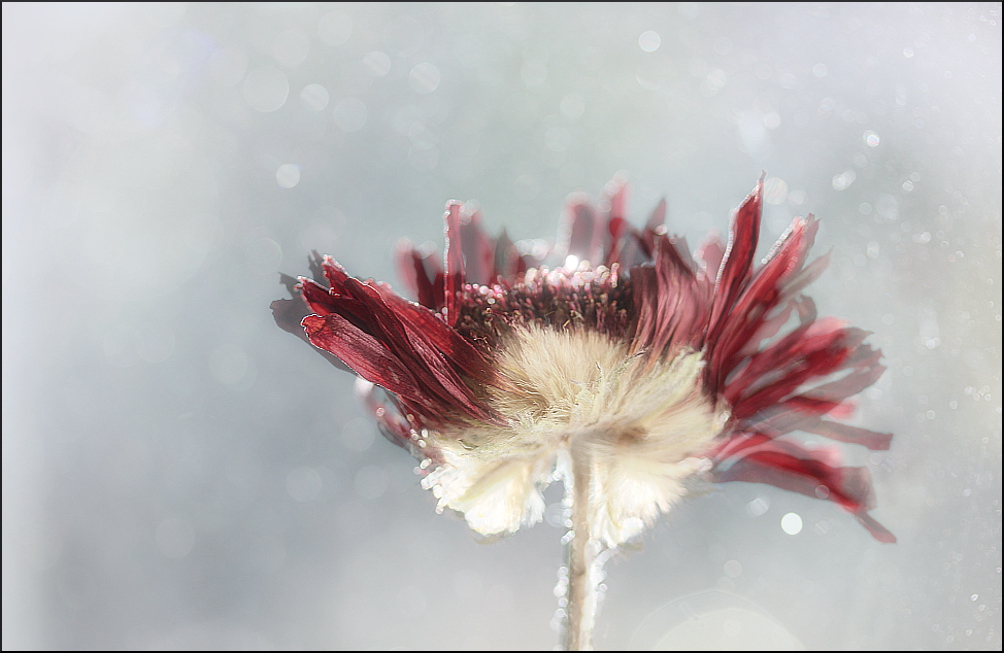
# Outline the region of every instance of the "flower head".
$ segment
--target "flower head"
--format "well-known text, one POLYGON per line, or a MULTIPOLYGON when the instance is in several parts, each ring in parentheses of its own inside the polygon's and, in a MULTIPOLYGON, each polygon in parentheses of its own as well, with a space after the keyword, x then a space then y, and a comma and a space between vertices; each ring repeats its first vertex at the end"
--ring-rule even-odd
MULTIPOLYGON (((892 534, 867 515, 875 501, 867 469, 841 466, 839 447, 809 448, 793 435, 799 431, 874 449, 887 449, 892 436, 842 424, 854 396, 881 376, 880 353, 864 343, 866 333, 832 318, 820 318, 803 290, 826 266, 826 257, 806 261, 818 225, 814 218, 797 218, 760 264, 754 262, 761 220, 762 183, 745 200, 733 216, 727 245, 711 235, 692 256, 683 239, 669 236, 663 226, 665 203, 661 203, 640 230, 624 218, 625 187, 615 180, 598 207, 576 198, 569 204, 563 237, 544 254, 518 247, 504 235, 491 239, 481 227, 479 215, 452 201, 447 207, 445 261, 404 244, 397 253, 400 272, 417 302, 408 301, 385 283, 355 279, 332 259, 315 257, 316 279, 301 278, 296 287, 306 305, 301 334, 316 347, 335 356, 357 375, 368 405, 388 437, 415 453, 425 474, 422 485, 438 497, 438 508, 461 511, 472 529, 484 535, 507 534, 543 518, 542 488, 558 475, 588 483, 590 538, 612 548, 632 539, 686 494, 688 478, 766 483, 840 504, 882 542, 894 541, 892 534)), ((295 331, 296 304, 289 300, 274 304, 278 323, 295 331)))

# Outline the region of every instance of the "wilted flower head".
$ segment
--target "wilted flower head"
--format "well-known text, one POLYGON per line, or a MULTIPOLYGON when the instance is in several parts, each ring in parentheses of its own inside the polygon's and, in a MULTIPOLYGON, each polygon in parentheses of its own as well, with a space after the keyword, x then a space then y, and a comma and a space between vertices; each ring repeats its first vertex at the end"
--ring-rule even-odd
POLYGON ((850 413, 850 399, 881 376, 880 353, 863 343, 867 334, 832 318, 821 318, 802 291, 826 266, 826 256, 806 262, 818 224, 812 217, 796 219, 759 265, 753 261, 761 223, 762 183, 733 215, 727 246, 711 235, 692 256, 682 239, 666 235, 662 202, 640 231, 624 218, 624 184, 614 181, 597 208, 578 198, 570 202, 561 239, 545 252, 518 247, 504 235, 491 239, 480 226, 479 215, 452 201, 447 207, 445 261, 405 244, 398 253, 398 268, 418 303, 407 300, 385 283, 355 279, 332 259, 314 256, 317 280, 301 278, 297 287, 308 310, 298 312, 294 299, 274 304, 278 323, 302 334, 315 346, 334 355, 359 376, 367 402, 385 433, 420 459, 424 487, 433 491, 440 507, 462 512, 471 528, 484 535, 505 534, 541 520, 545 508, 540 490, 558 475, 588 483, 590 538, 612 548, 634 537, 686 494, 685 480, 695 475, 713 481, 761 482, 835 502, 855 516, 879 540, 890 543, 895 537, 867 514, 875 503, 867 469, 841 466, 839 447, 809 448, 792 435, 799 431, 874 449, 886 449, 892 437, 836 421, 850 413))

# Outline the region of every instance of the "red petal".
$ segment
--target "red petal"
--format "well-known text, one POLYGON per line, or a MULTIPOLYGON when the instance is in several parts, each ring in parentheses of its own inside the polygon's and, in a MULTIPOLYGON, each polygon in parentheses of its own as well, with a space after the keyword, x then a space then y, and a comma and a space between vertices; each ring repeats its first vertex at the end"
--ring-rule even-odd
POLYGON ((588 203, 583 201, 575 203, 570 206, 570 219, 571 225, 567 253, 594 264, 599 264, 602 259, 601 252, 603 236, 603 230, 600 225, 599 217, 594 207, 588 203))
POLYGON ((495 241, 493 259, 493 270, 489 280, 493 284, 500 278, 506 282, 512 282, 524 275, 529 266, 526 259, 521 255, 504 230, 495 241))
POLYGON ((631 228, 628 222, 622 218, 618 217, 613 217, 608 221, 607 228, 610 244, 602 264, 609 267, 616 263, 621 262, 621 254, 625 247, 630 242, 628 236, 631 232, 631 228))
POLYGON ((836 450, 825 450, 810 451, 792 442, 772 440, 763 436, 746 438, 745 452, 725 468, 712 470, 716 482, 740 481, 765 483, 812 497, 829 499, 855 515, 877 540, 888 543, 895 542, 895 536, 866 514, 874 505, 874 495, 870 474, 866 468, 852 467, 839 467, 828 464, 827 459, 836 459, 836 450))
POLYGON ((328 288, 322 286, 313 280, 301 277, 300 280, 300 291, 303 298, 310 310, 314 313, 322 316, 336 311, 328 288))
POLYGON ((823 436, 833 440, 861 445, 873 450, 889 450, 893 433, 882 433, 827 420, 820 420, 813 425, 803 426, 801 430, 823 436))
POLYGON ((408 322, 405 315, 394 309, 398 306, 416 306, 403 300, 394 307, 386 303, 383 297, 395 297, 389 290, 382 291, 349 277, 344 286, 355 298, 364 304, 371 317, 370 325, 373 333, 397 358, 411 373, 412 377, 421 383, 422 394, 436 397, 439 403, 482 420, 491 419, 491 415, 479 402, 473 392, 447 363, 442 354, 425 331, 408 322))
POLYGON ((666 215, 666 209, 667 205, 665 199, 661 199, 648 218, 645 228, 637 239, 644 253, 645 257, 651 259, 654 251, 656 238, 666 232, 664 224, 666 215))
POLYGON ((490 363, 481 352, 455 330, 447 325, 434 313, 424 307, 408 302, 402 298, 386 291, 382 296, 387 305, 398 314, 405 326, 416 335, 425 339, 454 366, 461 372, 482 384, 494 385, 500 382, 490 363))
POLYGON ((459 316, 459 310, 460 294, 465 282, 465 267, 460 230, 460 215, 461 205, 455 201, 447 204, 447 210, 445 218, 446 222, 445 287, 445 294, 444 309, 447 325, 455 325, 459 316))
POLYGON ((699 245, 695 255, 701 264, 701 268, 699 278, 709 283, 713 286, 725 254, 725 247, 716 231, 711 231, 699 245))
POLYGON ((676 248, 666 236, 661 236, 655 240, 654 267, 643 266, 632 270, 633 296, 637 318, 633 346, 635 351, 646 349, 654 356, 662 356, 668 347, 698 346, 708 314, 708 303, 696 285, 693 273, 676 248))
POLYGON ((359 329, 342 316, 334 314, 324 316, 310 315, 303 319, 302 324, 311 344, 334 354, 361 377, 400 395, 422 401, 422 397, 415 379, 393 354, 375 338, 359 329))
POLYGON ((340 287, 349 276, 342 267, 329 256, 325 256, 323 260, 322 265, 325 277, 327 278, 332 289, 336 289, 340 287))
POLYGON ((377 397, 376 385, 371 382, 362 382, 357 380, 356 390, 358 394, 377 421, 382 433, 392 442, 397 445, 408 449, 412 448, 411 434, 412 428, 400 412, 377 397))
POLYGON ((748 282, 759 237, 763 186, 763 177, 755 189, 746 199, 733 216, 729 244, 716 279, 715 298, 709 328, 708 338, 710 343, 716 341, 736 300, 748 282))
POLYGON ((733 415, 738 418, 748 417, 760 410, 791 396, 804 383, 814 377, 822 377, 840 369, 860 342, 863 333, 858 330, 839 328, 840 322, 831 318, 824 318, 808 325, 804 325, 767 349, 751 357, 748 365, 738 373, 735 379, 730 380, 724 390, 725 397, 733 407, 733 415))
POLYGON ((431 256, 424 256, 417 250, 411 247, 407 241, 403 241, 398 245, 396 257, 398 272, 408 287, 415 295, 419 304, 434 310, 442 309, 443 304, 443 275, 442 268, 439 262, 431 256))
POLYGON ((757 271, 751 282, 738 299, 721 329, 718 339, 709 341, 711 356, 710 364, 723 379, 736 365, 740 354, 752 338, 756 336, 769 311, 787 297, 785 293, 785 280, 800 269, 807 248, 811 243, 811 235, 815 230, 815 225, 802 220, 796 220, 788 231, 774 247, 766 264, 757 271))
POLYGON ((494 268, 494 246, 492 240, 485 233, 480 224, 480 211, 474 211, 466 221, 462 215, 460 222, 461 245, 465 266, 465 283, 480 284, 488 284, 495 281, 493 274, 494 268))

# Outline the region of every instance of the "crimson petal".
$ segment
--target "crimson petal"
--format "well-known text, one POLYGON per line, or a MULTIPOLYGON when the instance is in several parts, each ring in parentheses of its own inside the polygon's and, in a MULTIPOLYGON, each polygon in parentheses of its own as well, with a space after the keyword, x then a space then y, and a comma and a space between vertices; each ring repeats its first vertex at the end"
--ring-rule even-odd
POLYGON ((340 315, 334 313, 323 316, 309 315, 303 319, 302 324, 312 345, 334 354, 360 376, 365 379, 400 395, 420 401, 424 398, 415 379, 391 351, 375 338, 357 327, 340 315))
POLYGON ((760 181, 733 216, 728 247, 725 253, 716 279, 715 300, 709 325, 708 342, 715 342, 727 322, 726 317, 730 314, 734 304, 749 279, 759 236, 763 188, 763 176, 760 181))
POLYGON ((465 265, 462 247, 460 219, 461 203, 451 201, 448 205, 445 219, 446 223, 445 284, 444 314, 448 325, 454 326, 459 316, 460 293, 466 279, 465 265))
POLYGON ((717 464, 712 473, 716 482, 742 481, 764 483, 815 498, 829 499, 854 515, 879 542, 894 544, 896 537, 866 513, 876 506, 870 474, 866 468, 832 466, 826 462, 826 458, 837 458, 837 452, 827 449, 811 451, 789 441, 774 440, 762 435, 755 435, 746 439, 743 446, 746 451, 737 459, 717 464))

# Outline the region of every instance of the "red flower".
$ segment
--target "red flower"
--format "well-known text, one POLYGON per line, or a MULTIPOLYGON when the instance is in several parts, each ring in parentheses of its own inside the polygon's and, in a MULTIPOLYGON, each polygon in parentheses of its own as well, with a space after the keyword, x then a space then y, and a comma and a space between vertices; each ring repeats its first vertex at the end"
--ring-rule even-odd
MULTIPOLYGON (((418 303, 405 300, 385 283, 351 278, 333 259, 315 257, 319 280, 300 278, 298 288, 311 313, 302 319, 303 332, 311 344, 337 357, 362 379, 368 403, 387 436, 414 452, 426 473, 422 486, 434 490, 440 507, 462 511, 471 527, 484 534, 508 533, 540 519, 544 510, 540 489, 558 476, 589 481, 589 536, 612 548, 634 537, 685 493, 684 481, 695 473, 717 481, 761 482, 835 502, 851 513, 881 542, 896 538, 867 514, 875 502, 867 469, 841 466, 838 447, 809 449, 791 436, 796 430, 878 450, 889 448, 890 436, 836 422, 850 410, 850 399, 881 376, 880 353, 863 343, 867 334, 831 318, 818 318, 812 301, 800 293, 826 266, 826 256, 805 264, 818 225, 813 217, 796 219, 759 266, 754 261, 761 220, 762 184, 757 187, 734 214, 727 247, 711 236, 692 257, 683 240, 665 234, 665 203, 660 204, 640 231, 624 220, 624 186, 614 183, 598 209, 578 199, 570 203, 564 241, 546 254, 564 263, 553 269, 542 267, 544 257, 519 248, 506 237, 488 238, 473 214, 454 201, 447 205, 445 265, 407 245, 398 252, 399 269, 418 303)), ((292 330, 295 304, 276 302, 277 322, 292 330)))

